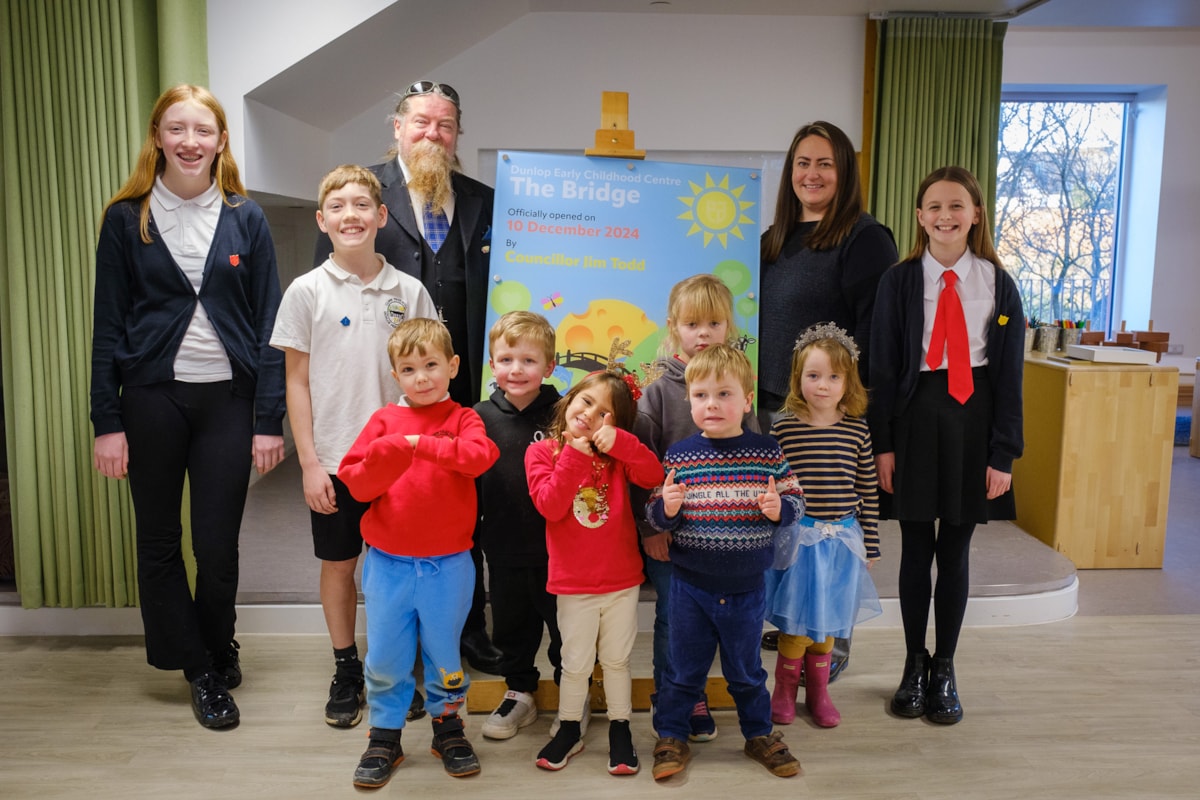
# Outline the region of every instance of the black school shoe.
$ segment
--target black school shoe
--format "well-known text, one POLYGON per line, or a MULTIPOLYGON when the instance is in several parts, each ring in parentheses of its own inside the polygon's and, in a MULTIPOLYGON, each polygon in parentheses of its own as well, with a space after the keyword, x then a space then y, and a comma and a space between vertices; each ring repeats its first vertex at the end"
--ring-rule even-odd
POLYGON ((464 630, 460 639, 460 652, 470 666, 477 671, 495 675, 501 675, 500 668, 504 655, 494 644, 489 637, 485 628, 470 630, 464 630))
POLYGON ((479 773, 482 768, 470 742, 465 738, 462 720, 456 715, 434 718, 433 723, 434 734, 431 746, 431 754, 442 759, 445 770, 451 777, 464 777, 479 773))
POLYGON ((199 723, 204 727, 212 729, 220 729, 236 726, 240 720, 240 712, 232 697, 228 692, 222 678, 216 671, 208 670, 190 683, 191 703, 195 715, 199 723))
POLYGON ((386 784, 390 779, 395 767, 403 761, 404 757, 400 741, 402 731, 398 729, 371 728, 368 747, 361 757, 354 774, 353 785, 363 788, 377 788, 386 784))
POLYGON ((230 690, 238 688, 242 682, 242 675, 239 656, 240 644, 235 640, 231 640, 230 645, 211 654, 211 661, 216 672, 220 674, 224 681, 226 689, 230 690))
POLYGON ((418 720, 424 717, 427 713, 424 707, 424 698, 419 690, 415 690, 413 698, 406 716, 406 721, 411 721, 418 720))

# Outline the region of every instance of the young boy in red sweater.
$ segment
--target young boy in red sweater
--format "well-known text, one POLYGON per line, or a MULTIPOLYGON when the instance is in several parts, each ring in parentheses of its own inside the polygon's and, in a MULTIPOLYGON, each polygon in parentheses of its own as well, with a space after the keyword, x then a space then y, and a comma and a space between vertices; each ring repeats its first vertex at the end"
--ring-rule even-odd
POLYGON ((409 319, 399 325, 388 340, 388 353, 402 396, 398 403, 375 412, 342 461, 337 474, 357 500, 371 503, 361 522, 363 538, 370 547, 364 559, 362 585, 366 610, 368 650, 364 665, 371 727, 369 744, 354 774, 354 785, 369 788, 383 786, 403 757, 400 738, 415 688, 414 663, 418 647, 423 661, 427 709, 433 718, 433 753, 441 757, 446 771, 455 778, 478 773, 481 765, 464 733, 460 712, 470 682, 461 665, 459 642, 474 590, 474 566, 470 554, 477 507, 475 481, 500 455, 477 413, 451 400, 447 389, 459 366, 447 328, 437 320, 409 319))

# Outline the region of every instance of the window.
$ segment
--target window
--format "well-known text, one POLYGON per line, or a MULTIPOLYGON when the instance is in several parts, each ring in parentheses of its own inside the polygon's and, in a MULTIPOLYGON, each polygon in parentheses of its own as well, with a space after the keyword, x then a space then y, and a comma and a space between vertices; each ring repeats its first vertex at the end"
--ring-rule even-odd
POLYGON ((1028 319, 1046 323, 1058 320, 1089 323, 1093 330, 1109 330, 1112 321, 1125 156, 1134 95, 1074 96, 1005 93, 1001 106, 995 225, 998 254, 1018 284, 1028 319))

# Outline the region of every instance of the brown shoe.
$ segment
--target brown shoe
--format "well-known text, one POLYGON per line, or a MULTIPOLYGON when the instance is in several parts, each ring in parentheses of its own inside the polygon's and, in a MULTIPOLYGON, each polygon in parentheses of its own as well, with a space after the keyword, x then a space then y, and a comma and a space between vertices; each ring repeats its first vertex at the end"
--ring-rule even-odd
MULTIPOLYGON (((744 749, 746 755, 763 765, 774 775, 780 777, 791 777, 802 773, 800 762, 792 755, 783 741, 781 732, 775 731, 768 735, 755 737, 747 740, 744 749)), ((657 749, 656 751, 656 768, 657 766, 657 749)))
POLYGON ((671 737, 664 737, 657 740, 653 753, 653 761, 652 774, 655 781, 664 780, 683 771, 690 759, 690 751, 687 741, 671 737))

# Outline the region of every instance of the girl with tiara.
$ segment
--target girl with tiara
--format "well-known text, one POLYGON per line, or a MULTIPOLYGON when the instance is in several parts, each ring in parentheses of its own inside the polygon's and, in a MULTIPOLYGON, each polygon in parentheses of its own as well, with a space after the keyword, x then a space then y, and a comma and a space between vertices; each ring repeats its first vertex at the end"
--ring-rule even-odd
POLYGON ((817 726, 834 728, 841 719, 827 692, 833 637, 848 637, 854 625, 881 613, 878 595, 868 572, 869 562, 879 559, 877 478, 869 428, 864 418, 868 395, 857 370, 858 346, 846 331, 829 322, 806 329, 795 343, 785 413, 771 429, 803 490, 807 504, 805 516, 777 539, 775 568, 767 571, 767 620, 780 629, 771 717, 776 724, 789 724, 795 719, 797 689, 803 667, 806 706, 817 726))

